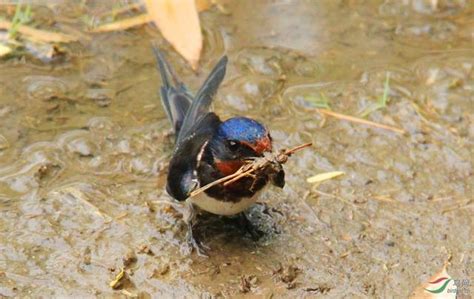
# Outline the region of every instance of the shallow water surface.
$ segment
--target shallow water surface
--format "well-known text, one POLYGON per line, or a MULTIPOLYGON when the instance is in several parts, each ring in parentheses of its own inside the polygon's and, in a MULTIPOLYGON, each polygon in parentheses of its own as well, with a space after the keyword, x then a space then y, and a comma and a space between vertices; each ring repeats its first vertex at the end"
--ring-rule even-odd
MULTIPOLYGON (((93 21, 114 5, 110 1, 81 6, 75 2, 31 7, 38 27, 81 33, 80 42, 64 45, 65 58, 45 63, 29 50, 0 62, 0 281, 0 295, 8 297, 171 297, 316 297, 405 297, 449 261, 448 271, 453 278, 473 280, 473 195, 474 87, 473 6, 471 1, 391 1, 246 1, 225 2, 201 14, 205 43, 199 73, 194 73, 151 26, 104 34, 88 34, 84 16, 93 21), (170 200, 164 189, 166 165, 173 149, 168 124, 157 94, 160 83, 149 44, 152 39, 158 42, 183 81, 196 90, 214 64, 225 52, 230 59, 227 75, 215 101, 214 110, 224 118, 239 115, 256 118, 269 126, 277 148, 287 148, 310 141, 315 145, 297 154, 285 165, 288 180, 283 190, 270 188, 247 214, 265 236, 255 241, 232 219, 203 215, 197 228, 200 239, 210 247, 208 259, 185 254, 185 227, 178 210, 162 202, 170 200), (323 106, 337 113, 357 117, 378 103, 389 75, 388 105, 368 113, 365 119, 400 129, 402 133, 332 117, 316 109, 323 106), (345 175, 316 186, 306 183, 308 176, 335 170, 344 171, 345 175), (126 282, 115 291, 108 285, 125 268, 126 282)), ((0 6, 0 12, 8 16, 6 7, 0 6)))

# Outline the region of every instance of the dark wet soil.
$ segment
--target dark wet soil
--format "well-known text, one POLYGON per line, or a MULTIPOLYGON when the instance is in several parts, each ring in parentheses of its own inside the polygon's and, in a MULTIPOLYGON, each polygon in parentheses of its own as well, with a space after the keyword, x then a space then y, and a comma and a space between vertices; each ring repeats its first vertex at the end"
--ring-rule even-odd
MULTIPOLYGON (((104 34, 87 34, 87 26, 114 4, 105 1, 91 4, 63 3, 32 7, 37 27, 82 33, 79 42, 63 45, 63 59, 43 62, 34 51, 17 53, 0 60, 0 296, 11 297, 213 297, 259 297, 270 298, 321 297, 407 297, 413 289, 449 261, 448 273, 455 278, 473 281, 474 89, 474 7, 471 1, 391 1, 244 1, 226 2, 201 14, 205 42, 200 71, 195 74, 151 26, 104 34), (210 247, 208 259, 184 254, 185 227, 178 210, 160 202, 170 200, 164 190, 165 167, 172 150, 169 127, 157 95, 159 83, 149 41, 157 41, 190 89, 196 90, 214 63, 226 52, 230 60, 227 77, 215 101, 215 111, 224 118, 237 115, 253 116, 270 127, 277 148, 287 148, 310 141, 314 146, 299 153, 286 164, 287 182, 283 190, 269 189, 247 214, 263 236, 256 241, 236 220, 204 215, 196 229, 201 240, 210 247), (337 113, 359 117, 382 97, 387 74, 390 78, 387 106, 369 113, 365 119, 404 130, 405 134, 335 118, 317 111, 317 107, 328 106, 337 113), (317 185, 306 183, 307 178, 317 173, 344 170, 345 175, 317 185)), ((10 18, 6 7, 0 6, 1 15, 10 18)))

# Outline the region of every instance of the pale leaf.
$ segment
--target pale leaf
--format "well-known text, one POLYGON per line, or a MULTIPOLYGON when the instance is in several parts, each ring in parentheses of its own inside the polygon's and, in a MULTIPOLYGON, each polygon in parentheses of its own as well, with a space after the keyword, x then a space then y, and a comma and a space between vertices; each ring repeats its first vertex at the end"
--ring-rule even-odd
POLYGON ((197 68, 202 47, 202 36, 196 4, 194 0, 145 0, 147 10, 153 21, 160 30, 163 36, 191 65, 195 69, 197 68))
MULTIPOLYGON (((0 57, 4 56, 10 53, 13 50, 9 47, 5 45, 1 44, 0 44, 0 57)), ((0 134, 0 142, 2 136, 0 134)), ((1 148, 1 141, 0 143, 0 150, 1 148)))
POLYGON ((345 174, 344 172, 340 171, 334 171, 332 172, 322 173, 308 178, 307 181, 309 183, 316 183, 331 179, 341 175, 345 174))

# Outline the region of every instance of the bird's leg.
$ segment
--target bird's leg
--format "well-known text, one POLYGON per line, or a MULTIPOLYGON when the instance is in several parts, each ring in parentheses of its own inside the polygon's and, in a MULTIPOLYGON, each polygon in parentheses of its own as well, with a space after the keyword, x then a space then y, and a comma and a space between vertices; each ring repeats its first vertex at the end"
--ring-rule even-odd
POLYGON ((187 226, 187 231, 186 236, 187 244, 190 248, 190 251, 195 250, 198 255, 204 257, 209 257, 206 253, 206 249, 209 250, 210 248, 199 242, 194 238, 193 231, 193 227, 196 222, 197 215, 192 203, 186 200, 185 204, 185 208, 183 212, 183 219, 187 226))
POLYGON ((199 242, 194 238, 193 233, 193 227, 197 220, 197 214, 191 202, 185 200, 184 204, 169 201, 159 200, 152 203, 159 204, 166 204, 171 206, 177 211, 182 214, 183 220, 187 226, 186 239, 187 250, 183 251, 184 254, 190 254, 194 248, 199 256, 207 257, 205 249, 209 250, 209 247, 199 242))

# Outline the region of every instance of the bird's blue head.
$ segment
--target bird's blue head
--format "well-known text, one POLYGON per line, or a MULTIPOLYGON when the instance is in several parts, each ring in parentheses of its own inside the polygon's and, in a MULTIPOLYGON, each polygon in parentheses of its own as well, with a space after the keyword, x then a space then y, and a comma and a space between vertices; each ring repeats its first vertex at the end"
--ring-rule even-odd
POLYGON ((239 145, 247 146, 260 156, 263 152, 272 150, 271 138, 266 128, 258 122, 252 119, 244 117, 235 117, 227 120, 220 125, 217 132, 218 137, 229 142, 231 146, 235 148, 239 145))
POLYGON ((267 129, 260 123, 252 119, 244 117, 233 117, 221 123, 211 142, 211 148, 217 166, 223 174, 228 174, 234 172, 242 165, 244 160, 250 157, 256 157, 263 156, 263 152, 272 152, 272 139, 267 129))

